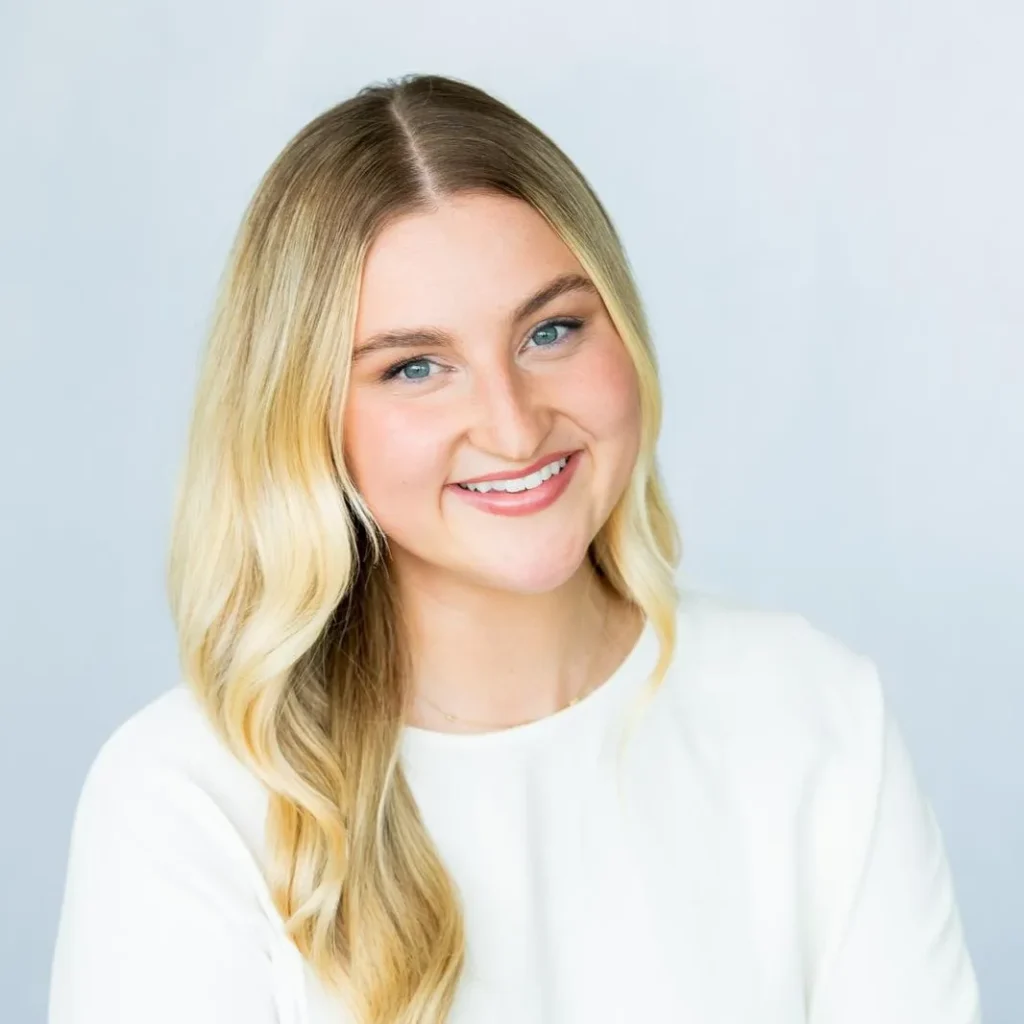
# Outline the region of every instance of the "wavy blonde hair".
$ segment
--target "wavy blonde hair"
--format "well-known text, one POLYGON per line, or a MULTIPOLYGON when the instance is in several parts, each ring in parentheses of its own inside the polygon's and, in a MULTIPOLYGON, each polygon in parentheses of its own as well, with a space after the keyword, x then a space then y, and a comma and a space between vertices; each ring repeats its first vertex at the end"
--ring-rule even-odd
POLYGON ((451 1008, 463 964, 465 938, 457 891, 420 817, 398 757, 409 663, 389 577, 386 542, 345 467, 341 431, 362 268, 369 246, 385 224, 460 192, 491 192, 519 198, 538 210, 574 253, 597 287, 637 370, 642 410, 641 446, 630 483, 589 550, 592 562, 616 592, 639 606, 655 628, 662 649, 651 682, 659 684, 673 655, 679 539, 654 460, 662 404, 648 329, 624 251, 609 217, 577 168, 540 129, 482 90, 449 77, 414 75, 367 87, 311 121, 288 143, 264 175, 245 213, 222 279, 196 393, 189 438, 175 504, 167 579, 184 675, 224 742, 269 790, 266 882, 296 945, 325 984, 342 994, 364 1024, 442 1024, 451 1008))

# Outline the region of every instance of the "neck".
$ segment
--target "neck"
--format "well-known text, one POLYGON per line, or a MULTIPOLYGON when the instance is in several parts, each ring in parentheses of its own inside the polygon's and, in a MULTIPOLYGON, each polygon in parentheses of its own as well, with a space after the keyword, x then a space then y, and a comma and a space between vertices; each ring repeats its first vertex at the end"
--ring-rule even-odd
POLYGON ((605 679, 622 653, 612 649, 634 640, 639 622, 637 610, 617 596, 598 575, 587 558, 574 575, 557 589, 534 595, 487 589, 462 579, 443 578, 398 565, 395 572, 410 653, 409 724, 437 731, 480 732, 482 727, 501 728, 550 716, 605 679))

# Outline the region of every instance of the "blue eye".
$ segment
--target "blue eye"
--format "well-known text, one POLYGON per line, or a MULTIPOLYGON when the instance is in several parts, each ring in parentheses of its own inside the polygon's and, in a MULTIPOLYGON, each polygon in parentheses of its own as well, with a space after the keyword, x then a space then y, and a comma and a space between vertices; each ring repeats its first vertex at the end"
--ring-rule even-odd
MULTIPOLYGON (((586 322, 584 318, 570 317, 563 317, 549 320, 539 325, 530 335, 528 340, 533 341, 536 348, 549 349, 558 347, 566 343, 570 335, 580 330, 586 322), (558 335, 558 328, 566 328, 565 334, 558 335)), ((432 367, 443 372, 447 369, 443 364, 439 364, 427 357, 416 357, 398 363, 385 370, 379 379, 383 381, 397 380, 403 383, 413 383, 427 380, 436 375, 431 372, 432 367)))
POLYGON ((578 330, 585 322, 579 318, 564 317, 548 321, 538 326, 530 336, 538 348, 553 348, 566 341, 568 335, 578 330), (565 335, 559 336, 557 330, 560 326, 568 329, 565 335), (541 337, 546 334, 547 338, 541 337))
POLYGON ((430 375, 430 367, 434 365, 433 361, 425 358, 417 358, 397 364, 384 372, 383 379, 388 380, 397 378, 406 381, 417 381, 427 379, 430 375))

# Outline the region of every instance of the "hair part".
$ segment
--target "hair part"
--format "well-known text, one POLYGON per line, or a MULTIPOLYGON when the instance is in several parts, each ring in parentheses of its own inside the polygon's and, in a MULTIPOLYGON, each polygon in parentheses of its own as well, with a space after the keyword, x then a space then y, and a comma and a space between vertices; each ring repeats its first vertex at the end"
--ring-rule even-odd
POLYGON ((463 81, 432 75, 414 75, 367 87, 317 117, 294 136, 264 175, 244 215, 223 275, 202 361, 173 521, 167 580, 184 675, 222 739, 270 792, 266 826, 268 887, 295 943, 322 981, 343 995, 363 1024, 442 1024, 451 1008, 464 960, 465 934, 457 891, 421 819, 398 758, 409 662, 383 536, 344 466, 341 432, 361 278, 366 252, 385 224, 461 193, 492 192, 524 200, 544 216, 591 276, 636 367, 642 413, 640 450, 629 485, 591 546, 590 557, 612 589, 640 607, 660 638, 661 654, 651 682, 660 683, 674 651, 679 539, 655 462, 662 404, 649 332, 623 247, 604 208, 572 162, 542 131, 497 99, 463 81))

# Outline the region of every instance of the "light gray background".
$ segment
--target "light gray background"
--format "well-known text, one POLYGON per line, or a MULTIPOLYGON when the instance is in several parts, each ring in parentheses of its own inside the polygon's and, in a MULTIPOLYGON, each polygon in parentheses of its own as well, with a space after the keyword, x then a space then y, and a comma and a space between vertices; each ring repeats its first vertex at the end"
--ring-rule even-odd
POLYGON ((175 681, 174 651, 162 580, 174 473, 182 446, 197 355, 219 272, 245 202, 274 155, 301 124, 369 81, 415 70, 456 74, 493 91, 549 131, 591 178, 622 232, 649 308, 662 363, 668 414, 661 454, 686 541, 685 574, 693 585, 801 613, 876 659, 945 833, 989 1023, 1020 1020, 1024 849, 1024 625, 1024 291, 1024 67, 1024 9, 1019 2, 711 0, 701 3, 440 0, 378 4, 193 0, 173 4, 8 0, 0 15, 0 137, 4 139, 0 427, 3 435, 0 762, 0 1019, 41 1023, 73 807, 87 766, 104 737, 130 713, 175 681))

